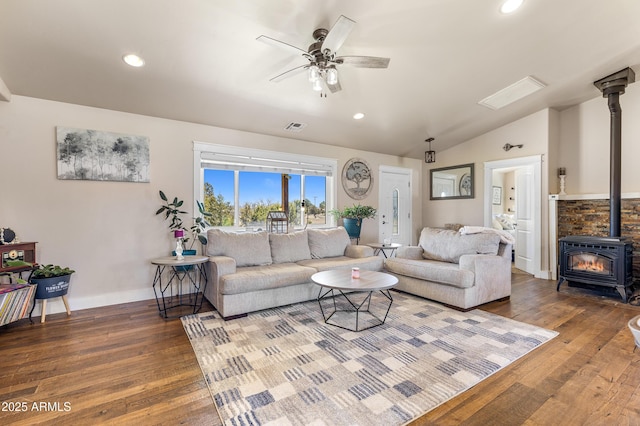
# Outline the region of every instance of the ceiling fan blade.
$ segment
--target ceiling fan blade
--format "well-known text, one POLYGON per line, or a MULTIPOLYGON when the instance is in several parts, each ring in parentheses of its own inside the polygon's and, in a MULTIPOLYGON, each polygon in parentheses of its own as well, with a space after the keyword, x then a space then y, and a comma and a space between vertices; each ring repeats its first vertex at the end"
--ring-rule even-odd
POLYGON ((307 56, 308 52, 297 47, 273 38, 263 35, 260 36, 255 39, 269 45, 279 48, 284 49, 296 55, 307 56))
POLYGON ((270 79, 270 81, 274 82, 278 82, 290 77, 298 74, 306 70, 306 69, 311 65, 307 64, 306 65, 302 65, 284 72, 270 79))
POLYGON ((363 56, 342 56, 335 59, 336 64, 342 64, 356 67, 365 68, 387 68, 390 62, 390 58, 377 57, 363 56))
POLYGON ((330 30, 323 42, 321 50, 323 52, 328 49, 334 54, 335 54, 345 41, 355 25, 355 21, 341 15, 330 30))

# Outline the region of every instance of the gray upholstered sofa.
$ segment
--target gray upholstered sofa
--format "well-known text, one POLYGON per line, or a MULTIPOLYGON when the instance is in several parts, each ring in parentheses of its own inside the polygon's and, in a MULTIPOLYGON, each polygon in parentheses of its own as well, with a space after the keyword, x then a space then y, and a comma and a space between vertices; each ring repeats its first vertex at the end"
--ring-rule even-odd
POLYGON ((225 319, 255 311, 315 299, 320 288, 309 279, 316 272, 326 270, 360 268, 364 270, 383 270, 383 258, 373 255, 373 249, 367 246, 352 245, 346 230, 342 227, 327 229, 312 229, 286 234, 273 234, 265 232, 235 233, 212 229, 207 232, 206 255, 210 256, 208 273, 209 281, 204 295, 225 319))
POLYGON ((407 246, 397 249, 396 257, 385 260, 385 270, 398 278, 399 282, 395 289, 430 299, 461 310, 466 310, 491 301, 508 298, 511 293, 511 244, 502 242, 499 232, 479 233, 464 235, 457 231, 432 228, 424 228, 421 233, 418 246, 407 246))

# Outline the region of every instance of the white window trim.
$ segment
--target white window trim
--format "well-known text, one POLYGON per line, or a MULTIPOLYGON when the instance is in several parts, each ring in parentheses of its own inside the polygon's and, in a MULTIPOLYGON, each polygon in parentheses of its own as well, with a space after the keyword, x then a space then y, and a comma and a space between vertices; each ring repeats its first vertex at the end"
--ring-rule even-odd
MULTIPOLYGON (((326 225, 308 225, 312 227, 336 227, 336 220, 329 212, 337 207, 337 178, 338 160, 336 159, 249 148, 193 141, 194 160, 194 186, 194 211, 198 211, 196 200, 202 200, 204 192, 204 171, 202 167, 203 157, 209 157, 215 161, 224 161, 225 157, 231 161, 242 161, 247 167, 252 168, 263 163, 267 167, 277 167, 288 170, 291 174, 304 174, 303 169, 316 172, 307 174, 326 175, 326 225)), ((242 227, 222 227, 226 229, 245 229, 242 227)), ((238 199, 233 201, 237 203, 238 199)))

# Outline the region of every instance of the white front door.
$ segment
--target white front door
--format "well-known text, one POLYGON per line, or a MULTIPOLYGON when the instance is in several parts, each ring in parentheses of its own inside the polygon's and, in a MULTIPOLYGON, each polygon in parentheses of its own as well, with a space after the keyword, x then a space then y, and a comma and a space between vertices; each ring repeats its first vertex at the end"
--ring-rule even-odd
POLYGON ((534 181, 533 168, 531 166, 519 168, 515 172, 515 181, 516 213, 515 211, 516 227, 515 267, 528 273, 535 274, 533 258, 536 250, 534 239, 536 231, 534 225, 532 198, 534 191, 533 187, 534 181))
POLYGON ((388 240, 394 243, 399 243, 405 245, 410 245, 412 241, 411 236, 412 225, 411 210, 411 170, 407 169, 387 166, 380 166, 379 205, 377 217, 379 225, 379 241, 384 242, 388 240))

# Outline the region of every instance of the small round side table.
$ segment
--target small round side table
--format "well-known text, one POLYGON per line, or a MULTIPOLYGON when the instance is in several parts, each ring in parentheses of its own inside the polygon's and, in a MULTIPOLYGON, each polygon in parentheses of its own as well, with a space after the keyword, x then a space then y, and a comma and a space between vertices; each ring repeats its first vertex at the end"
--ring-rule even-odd
POLYGON ((367 246, 374 248, 374 255, 378 255, 381 251, 385 258, 392 257, 395 252, 398 248, 402 246, 402 244, 394 243, 387 244, 379 243, 371 243, 367 246), (387 256, 386 250, 389 250, 389 254, 387 256))
POLYGON ((150 260, 152 264, 157 266, 153 283, 153 287, 160 315, 164 318, 176 318, 185 314, 183 307, 191 308, 189 313, 197 313, 202 305, 207 284, 206 263, 210 260, 208 256, 189 256, 179 259, 175 256, 162 257, 150 260), (169 316, 168 311, 177 312, 175 316, 169 316))

